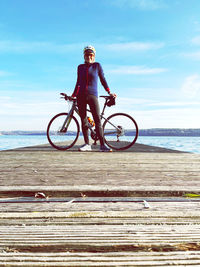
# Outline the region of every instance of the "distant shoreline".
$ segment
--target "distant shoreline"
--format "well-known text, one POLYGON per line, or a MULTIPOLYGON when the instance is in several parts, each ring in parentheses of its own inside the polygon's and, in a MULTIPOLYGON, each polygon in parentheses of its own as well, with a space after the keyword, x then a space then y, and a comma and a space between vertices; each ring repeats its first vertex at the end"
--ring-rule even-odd
MULTIPOLYGON (((200 128, 193 129, 173 128, 153 128, 151 129, 140 129, 139 131, 139 135, 142 136, 175 136, 196 137, 200 137, 200 128)), ((46 131, 24 131, 18 130, 16 131, 0 131, 0 136, 4 135, 46 135, 46 131)), ((129 130, 126 135, 129 136, 134 135, 134 132, 130 130, 129 130)), ((75 133, 71 132, 71 136, 72 135, 75 133)))

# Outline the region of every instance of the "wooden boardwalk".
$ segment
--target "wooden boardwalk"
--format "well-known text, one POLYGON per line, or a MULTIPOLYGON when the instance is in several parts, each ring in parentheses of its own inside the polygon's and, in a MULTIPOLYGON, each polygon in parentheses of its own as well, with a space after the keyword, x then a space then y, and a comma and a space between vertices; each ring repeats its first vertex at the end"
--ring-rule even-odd
POLYGON ((185 197, 186 193, 200 194, 200 155, 176 151, 137 144, 128 151, 124 152, 102 153, 93 152, 83 153, 77 152, 77 146, 73 150, 62 152, 54 150, 47 145, 0 152, 0 266, 172 266, 200 266, 200 197, 190 199, 185 197), (42 192, 47 197, 43 199, 34 197, 36 192, 42 192))

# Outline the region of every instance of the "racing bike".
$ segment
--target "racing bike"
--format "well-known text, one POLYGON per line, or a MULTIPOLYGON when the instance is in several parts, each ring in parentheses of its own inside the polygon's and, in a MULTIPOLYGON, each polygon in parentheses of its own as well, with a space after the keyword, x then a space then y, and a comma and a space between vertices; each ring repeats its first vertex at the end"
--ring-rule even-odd
MULTIPOLYGON (((106 107, 113 105, 113 96, 99 96, 105 99, 104 105, 101 114, 100 114, 104 136, 105 143, 111 148, 115 150, 124 150, 130 148, 136 142, 138 135, 138 126, 135 120, 129 115, 125 113, 115 113, 106 118, 104 114, 106 107)), ((61 92, 62 98, 72 103, 71 108, 68 112, 59 113, 52 118, 49 123, 47 129, 47 137, 49 142, 55 149, 62 150, 66 150, 72 147, 76 142, 80 134, 80 127, 79 122, 75 116, 75 114, 79 115, 76 98, 67 95, 61 92)), ((88 128, 90 131, 90 135, 96 145, 98 138, 95 128, 95 124, 92 118, 88 117, 88 128)), ((88 108, 87 112, 91 112, 88 108)))

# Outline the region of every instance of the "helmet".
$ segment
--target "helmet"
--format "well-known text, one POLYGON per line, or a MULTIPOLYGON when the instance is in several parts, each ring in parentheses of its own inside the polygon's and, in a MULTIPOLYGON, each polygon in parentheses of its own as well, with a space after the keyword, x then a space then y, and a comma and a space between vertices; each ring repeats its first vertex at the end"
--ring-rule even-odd
POLYGON ((90 45, 89 45, 85 47, 83 51, 84 54, 88 52, 91 53, 93 53, 95 56, 96 52, 96 51, 94 47, 90 45))

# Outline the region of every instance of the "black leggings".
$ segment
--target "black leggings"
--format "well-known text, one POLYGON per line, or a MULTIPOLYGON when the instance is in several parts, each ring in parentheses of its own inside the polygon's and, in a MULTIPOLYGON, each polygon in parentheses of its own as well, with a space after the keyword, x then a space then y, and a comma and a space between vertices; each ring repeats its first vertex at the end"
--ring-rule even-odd
POLYGON ((79 111, 79 114, 81 118, 82 127, 83 137, 84 135, 84 140, 86 144, 89 144, 88 129, 87 110, 87 103, 89 106, 95 123, 95 127, 97 135, 100 141, 100 144, 103 145, 104 143, 103 133, 100 116, 100 111, 98 99, 96 96, 92 95, 85 95, 87 96, 83 96, 77 97, 77 103, 79 111))

